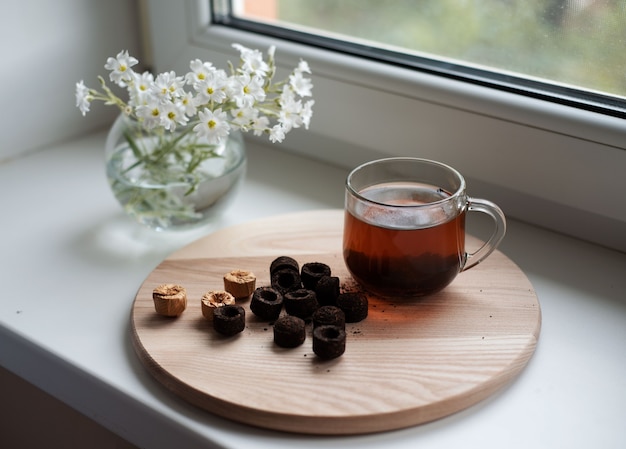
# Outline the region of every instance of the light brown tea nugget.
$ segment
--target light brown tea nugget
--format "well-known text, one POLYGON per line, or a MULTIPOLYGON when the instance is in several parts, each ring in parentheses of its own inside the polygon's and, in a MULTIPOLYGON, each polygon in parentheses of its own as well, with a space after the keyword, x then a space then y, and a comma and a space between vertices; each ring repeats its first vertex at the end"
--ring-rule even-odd
POLYGON ((224 290, 232 294, 237 300, 250 298, 256 287, 256 276, 251 272, 246 270, 236 269, 224 275, 223 279, 224 281, 224 290))
POLYGON ((161 315, 166 316, 180 316, 186 308, 187 302, 187 297, 186 290, 183 286, 176 284, 161 284, 153 290, 153 299, 156 312, 161 315))
POLYGON ((208 320, 212 322, 215 309, 221 307, 228 305, 235 305, 235 299, 233 295, 226 291, 216 290, 218 291, 209 291, 204 294, 201 299, 201 307, 203 316, 208 320))

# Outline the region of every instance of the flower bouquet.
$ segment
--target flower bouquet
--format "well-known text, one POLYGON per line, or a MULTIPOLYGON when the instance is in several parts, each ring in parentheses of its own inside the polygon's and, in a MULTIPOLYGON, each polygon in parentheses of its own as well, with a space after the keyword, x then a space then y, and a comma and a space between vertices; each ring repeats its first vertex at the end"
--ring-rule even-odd
MULTIPOLYGON (((102 91, 88 88, 82 80, 76 84, 76 105, 84 116, 90 109, 92 102, 99 101, 118 107, 122 113, 113 127, 107 143, 107 171, 112 190, 127 212, 143 223, 157 229, 163 229, 202 222, 224 195, 212 193, 213 200, 201 194, 204 184, 211 183, 239 168, 239 176, 230 176, 238 179, 245 168, 245 154, 240 132, 251 132, 256 136, 267 135, 271 142, 282 142, 289 131, 301 127, 308 129, 312 115, 312 80, 306 76, 311 73, 306 61, 301 60, 285 80, 276 82, 275 47, 270 47, 265 60, 263 53, 234 43, 240 55, 238 68, 229 62, 228 71, 216 68, 212 63, 195 59, 190 62, 190 71, 179 77, 173 70, 155 75, 147 71, 140 73, 132 69, 139 61, 124 51, 108 59, 105 65, 111 82, 127 91, 128 99, 124 101, 108 87, 104 78, 98 77, 102 91)), ((238 183, 232 180, 220 189, 225 193, 238 183)))

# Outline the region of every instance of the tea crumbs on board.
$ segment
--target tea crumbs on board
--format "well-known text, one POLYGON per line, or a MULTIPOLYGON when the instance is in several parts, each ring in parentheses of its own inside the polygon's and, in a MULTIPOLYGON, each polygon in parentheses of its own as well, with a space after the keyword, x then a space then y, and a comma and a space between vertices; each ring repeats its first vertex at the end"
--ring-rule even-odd
POLYGON ((181 315, 186 308, 187 302, 187 297, 186 290, 183 286, 176 284, 161 284, 153 290, 153 300, 156 312, 161 315, 174 317, 181 315))

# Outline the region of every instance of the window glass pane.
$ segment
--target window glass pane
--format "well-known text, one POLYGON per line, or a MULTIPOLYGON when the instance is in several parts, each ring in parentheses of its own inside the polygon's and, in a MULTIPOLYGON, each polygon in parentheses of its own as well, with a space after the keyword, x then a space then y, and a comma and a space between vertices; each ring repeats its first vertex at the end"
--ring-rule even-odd
POLYGON ((345 0, 233 0, 233 17, 240 18, 377 46, 390 50, 493 70, 505 75, 509 74, 585 90, 615 97, 626 98, 626 0, 345 0))

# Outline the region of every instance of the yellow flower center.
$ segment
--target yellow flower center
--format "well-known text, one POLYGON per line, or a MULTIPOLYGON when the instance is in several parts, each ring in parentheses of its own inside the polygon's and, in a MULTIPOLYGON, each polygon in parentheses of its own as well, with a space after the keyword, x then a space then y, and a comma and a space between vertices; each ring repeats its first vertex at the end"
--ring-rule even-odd
POLYGON ((216 122, 213 120, 209 120, 207 124, 210 129, 212 129, 216 126, 216 122))
POLYGON ((171 120, 174 120, 176 116, 177 115, 173 112, 169 112, 168 114, 168 118, 171 120))
POLYGON ((207 87, 206 92, 207 90, 207 94, 212 95, 214 93, 214 89, 211 87, 207 87))

